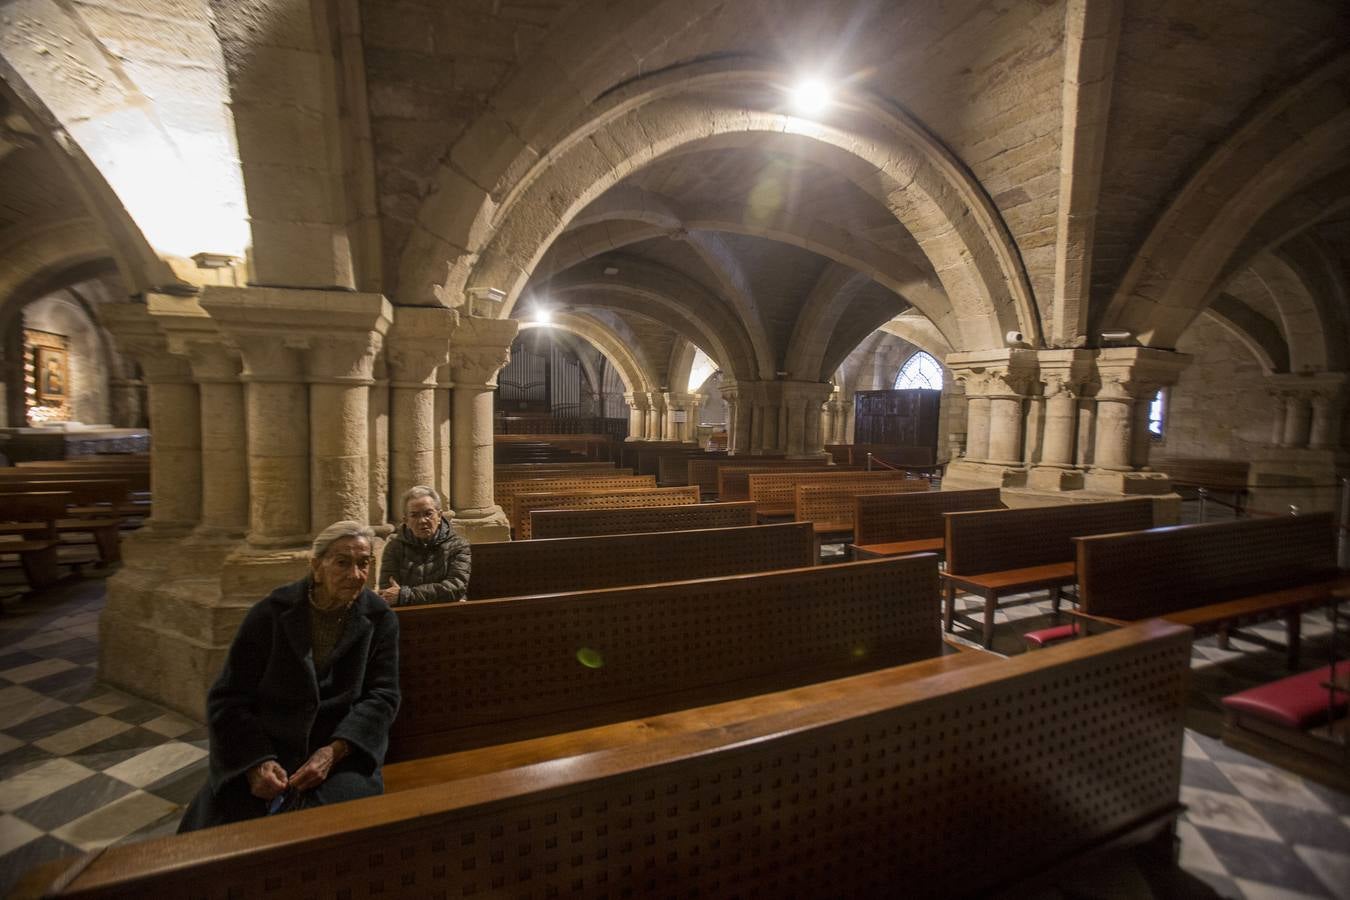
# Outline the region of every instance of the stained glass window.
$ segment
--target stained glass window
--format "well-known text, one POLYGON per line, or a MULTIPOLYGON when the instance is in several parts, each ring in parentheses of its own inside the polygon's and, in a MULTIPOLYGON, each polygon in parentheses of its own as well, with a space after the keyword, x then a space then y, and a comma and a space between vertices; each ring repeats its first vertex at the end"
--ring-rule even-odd
POLYGON ((943 376, 941 364, 930 354, 921 351, 916 353, 902 366, 895 383, 895 389, 924 389, 941 390, 943 383, 943 376))

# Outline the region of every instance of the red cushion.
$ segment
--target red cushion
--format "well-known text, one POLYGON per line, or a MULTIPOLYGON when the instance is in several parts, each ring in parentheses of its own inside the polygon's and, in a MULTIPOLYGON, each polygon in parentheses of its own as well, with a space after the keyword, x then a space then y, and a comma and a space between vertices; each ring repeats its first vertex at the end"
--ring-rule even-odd
MULTIPOLYGON (((1322 685, 1331 678, 1331 666, 1289 677, 1223 698, 1221 703, 1229 710, 1256 717, 1293 729, 1307 729, 1326 721, 1328 712, 1329 690, 1322 685)), ((1338 692, 1334 698, 1336 711, 1346 709, 1347 696, 1338 692)), ((1338 669, 1343 672, 1350 663, 1339 663, 1338 669)))
POLYGON ((1028 643, 1043 647, 1049 643, 1077 636, 1077 625, 1072 623, 1038 630, 1025 633, 1023 637, 1028 643))

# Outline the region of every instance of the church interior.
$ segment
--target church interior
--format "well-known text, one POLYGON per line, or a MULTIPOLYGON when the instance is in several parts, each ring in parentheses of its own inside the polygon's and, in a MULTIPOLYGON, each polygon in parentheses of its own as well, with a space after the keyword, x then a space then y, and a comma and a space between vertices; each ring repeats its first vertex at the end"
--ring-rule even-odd
POLYGON ((0 0, 0 892, 22 897, 883 896, 1350 898, 1350 5, 1340 0, 259 0, 0 0), (265 597, 301 579, 328 598, 330 547, 361 545, 357 587, 386 588, 388 549, 413 536, 421 507, 472 552, 472 573, 451 602, 391 603, 399 699, 383 751, 343 743, 332 765, 383 759, 383 794, 177 834, 187 804, 219 775, 215 698, 265 597))

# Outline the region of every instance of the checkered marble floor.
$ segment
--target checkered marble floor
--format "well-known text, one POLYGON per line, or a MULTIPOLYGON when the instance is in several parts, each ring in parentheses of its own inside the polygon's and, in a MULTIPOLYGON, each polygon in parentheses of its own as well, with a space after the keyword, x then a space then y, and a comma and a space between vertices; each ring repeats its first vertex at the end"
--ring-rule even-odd
MULTIPOLYGON (((159 707, 96 682, 98 615, 104 600, 102 580, 73 578, 44 593, 8 603, 0 617, 0 895, 31 866, 61 856, 174 832, 184 807, 205 778, 207 746, 204 728, 159 707)), ((1182 801, 1189 807, 1179 827, 1180 867, 1164 867, 1131 853, 1096 861, 1077 884, 1070 875, 1040 896, 1048 898, 1134 898, 1213 897, 1288 900, 1292 898, 1350 898, 1350 797, 1232 750, 1217 740, 1217 696, 1283 675, 1281 652, 1238 638, 1228 653, 1203 640, 1193 654, 1195 693, 1184 748, 1182 801)), ((1011 599, 998 613, 994 648, 1020 653, 1020 633, 1053 620, 1043 594, 1011 599)), ((1322 615, 1305 617, 1306 659, 1325 653, 1330 629, 1322 615)), ((1283 633, 1276 627, 1264 630, 1278 642, 1283 633)))

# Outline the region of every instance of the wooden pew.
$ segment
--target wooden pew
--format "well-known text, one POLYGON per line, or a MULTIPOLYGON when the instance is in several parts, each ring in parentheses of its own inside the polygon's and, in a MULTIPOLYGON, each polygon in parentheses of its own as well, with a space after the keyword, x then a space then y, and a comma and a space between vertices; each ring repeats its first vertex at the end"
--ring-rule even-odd
POLYGON ((663 452, 657 456, 657 473, 658 483, 662 486, 677 486, 689 484, 688 462, 692 460, 707 459, 728 459, 726 451, 692 451, 663 452))
POLYGON ((857 497, 863 495, 877 493, 893 494, 899 492, 930 492, 928 480, 917 479, 887 480, 880 484, 841 484, 834 483, 798 484, 795 490, 794 517, 796 521, 811 522, 814 534, 817 559, 823 543, 833 540, 846 542, 852 539, 857 497))
POLYGON ((748 485, 743 485, 741 496, 737 497, 720 496, 720 470, 724 468, 754 468, 760 471, 768 471, 777 469, 794 470, 814 470, 828 466, 829 460, 822 458, 799 460, 771 457, 736 455, 719 459, 689 460, 686 464, 686 483, 700 487, 702 498, 706 500, 715 497, 720 500, 748 500, 748 485))
POLYGON ((526 479, 522 478, 494 484, 495 501, 500 505, 515 529, 519 531, 524 523, 520 511, 516 509, 515 496, 520 493, 553 493, 580 490, 614 490, 656 488, 654 476, 614 475, 603 472, 585 472, 579 473, 526 479))
POLYGON ((391 734, 390 761, 410 759, 669 711, 937 656, 944 648, 936 621, 936 563, 933 557, 913 557, 536 596, 401 608, 400 680, 405 698, 391 734))
POLYGON ((593 460, 611 460, 615 457, 614 448, 615 441, 609 435, 594 433, 589 434, 494 434, 494 449, 499 448, 509 453, 512 448, 534 445, 547 445, 565 452, 576 453, 593 460))
POLYGON ((1079 615, 1089 621, 1118 623, 1157 616, 1191 627, 1200 635, 1222 632, 1253 622, 1283 617, 1286 623, 1289 668, 1297 669, 1302 612, 1330 603, 1335 592, 1350 588, 1350 574, 1336 568, 1335 521, 1331 512, 1306 515, 1159 528, 1143 532, 1075 539, 1079 587, 1079 615))
POLYGON ((620 465, 631 467, 640 474, 656 474, 653 451, 689 450, 694 451, 699 449, 695 442, 679 441, 624 441, 619 448, 620 465), (652 461, 647 464, 651 471, 644 472, 638 463, 640 455, 652 461))
POLYGON ((944 579, 944 627, 951 632, 955 616, 955 594, 958 588, 981 597, 985 601, 981 643, 987 648, 991 645, 995 609, 1001 595, 1050 588, 1058 610, 1061 589, 1075 581, 1075 546, 1072 539, 1077 536, 1152 528, 1153 522, 1153 503, 1148 497, 1129 500, 1015 509, 945 513, 945 543, 947 563, 944 579))
POLYGON ((945 513, 1004 508, 997 488, 969 490, 860 495, 855 503, 854 540, 851 549, 855 558, 874 558, 932 551, 945 559, 945 513))
POLYGON ((534 510, 531 514, 531 531, 533 539, 574 537, 711 528, 741 527, 755 524, 754 504, 748 501, 720 503, 706 503, 638 508, 614 508, 579 510, 534 510))
POLYGON ((72 517, 86 517, 101 518, 131 514, 148 515, 150 505, 128 501, 128 481, 124 478, 36 478, 31 480, 0 477, 0 495, 10 495, 51 491, 68 493, 70 497, 67 514, 72 517))
MULTIPOLYGON (((795 490, 799 484, 829 484, 839 487, 863 487, 902 483, 907 480, 905 472, 877 471, 840 471, 836 470, 826 472, 806 471, 799 472, 785 471, 750 473, 747 477, 749 499, 757 504, 757 515, 761 518, 792 515, 795 510, 795 490)), ((731 484, 729 480, 724 480, 723 485, 731 484)))
POLYGON ((542 474, 564 474, 593 471, 602 471, 611 474, 632 474, 631 469, 625 470, 618 469, 612 461, 584 461, 568 463, 522 463, 500 464, 494 466, 494 478, 498 480, 507 480, 520 477, 538 477, 542 474))
MULTIPOLYGON (((497 748, 480 753, 461 778, 330 808, 304 811, 188 834, 111 847, 96 858, 47 864, 27 878, 15 896, 36 897, 65 872, 70 885, 50 896, 191 898, 337 896, 341 891, 397 897, 475 894, 623 896, 895 896, 909 890, 933 896, 980 896, 1035 883, 1048 872, 1107 844, 1165 836, 1179 809, 1184 706, 1189 669, 1189 631, 1173 625, 1151 622, 1036 653, 934 673, 914 663, 914 677, 878 690, 851 690, 830 701, 788 706, 754 718, 712 716, 704 729, 673 731, 634 722, 634 740, 591 749, 583 734, 542 761, 517 767, 497 748)), ((407 613, 441 616, 479 611, 483 603, 406 610, 405 635, 419 633, 407 613)), ((605 672, 580 669, 579 679, 605 672)), ((450 630, 446 641, 467 644, 450 630)))
POLYGON ((71 518, 67 510, 73 495, 67 491, 34 491, 23 493, 5 493, 0 500, 0 534, 23 535, 60 540, 86 534, 97 549, 99 561, 105 566, 120 562, 120 529, 123 521, 118 517, 95 518, 91 517, 71 518))
POLYGON ((1189 491, 1201 488, 1215 492, 1233 494, 1237 513, 1240 518, 1249 493, 1248 485, 1250 462, 1245 460, 1190 458, 1157 458, 1152 461, 1150 468, 1167 474, 1174 488, 1180 488, 1189 491))
POLYGON ((29 586, 37 591, 49 586, 60 579, 58 551, 60 543, 56 531, 56 519, 63 517, 70 496, 62 491, 0 496, 0 555, 17 555, 29 586))
POLYGON ((814 564, 812 532, 808 523, 789 523, 778 525, 514 541, 476 546, 473 551, 473 571, 468 593, 469 600, 584 590, 803 567, 814 564))
POLYGON ((717 470, 718 487, 717 492, 718 499, 726 501, 750 500, 749 477, 754 474, 790 473, 820 473, 863 472, 860 467, 846 466, 800 465, 790 464, 795 461, 787 461, 784 465, 763 464, 755 462, 751 462, 722 467, 717 470))
POLYGON ((698 490, 690 486, 682 487, 580 490, 532 493, 522 492, 515 495, 515 507, 520 517, 516 531, 518 539, 529 540, 532 536, 531 514, 534 510, 653 507, 698 504, 698 490))

